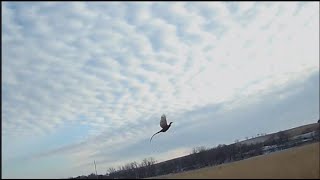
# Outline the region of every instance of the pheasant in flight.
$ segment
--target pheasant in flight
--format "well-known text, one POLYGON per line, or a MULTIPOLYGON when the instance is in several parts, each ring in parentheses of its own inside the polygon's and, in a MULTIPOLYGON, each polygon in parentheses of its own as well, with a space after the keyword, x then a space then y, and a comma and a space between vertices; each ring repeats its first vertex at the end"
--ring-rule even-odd
POLYGON ((160 125, 160 126, 162 129, 156 133, 150 138, 150 143, 152 139, 154 135, 155 135, 161 132, 166 132, 170 127, 172 123, 171 121, 169 125, 167 123, 166 116, 164 114, 161 116, 160 125))

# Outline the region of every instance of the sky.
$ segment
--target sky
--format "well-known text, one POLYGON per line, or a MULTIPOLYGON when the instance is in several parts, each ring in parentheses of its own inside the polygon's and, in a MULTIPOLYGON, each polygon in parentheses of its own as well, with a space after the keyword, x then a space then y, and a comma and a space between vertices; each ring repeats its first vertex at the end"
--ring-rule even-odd
POLYGON ((319 118, 319 2, 180 2, 2 2, 2 178, 65 178, 91 174, 95 172, 93 163, 95 160, 98 174, 105 174, 109 167, 117 168, 121 165, 135 161, 140 163, 143 158, 152 157, 158 162, 189 154, 194 147, 203 146, 211 148, 221 144, 227 144, 263 133, 270 133, 316 122, 319 118), (167 121, 173 123, 167 132, 156 135, 150 144, 149 139, 153 134, 161 129, 159 124, 162 113, 166 115, 167 121))

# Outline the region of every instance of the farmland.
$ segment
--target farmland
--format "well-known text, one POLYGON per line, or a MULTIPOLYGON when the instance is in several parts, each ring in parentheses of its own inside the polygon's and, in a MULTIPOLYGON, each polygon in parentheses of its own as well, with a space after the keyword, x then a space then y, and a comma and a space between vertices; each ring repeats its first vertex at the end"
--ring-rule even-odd
POLYGON ((217 166, 211 167, 207 167, 195 170, 189 171, 174 174, 162 175, 164 176, 151 177, 151 179, 161 178, 162 179, 169 178, 176 179, 180 179, 211 178, 247 178, 251 179, 274 178, 291 178, 295 179, 306 178, 320 178, 319 165, 319 159, 320 161, 319 152, 319 142, 314 143, 292 148, 285 150, 265 155, 262 155, 235 162, 224 164, 217 166))

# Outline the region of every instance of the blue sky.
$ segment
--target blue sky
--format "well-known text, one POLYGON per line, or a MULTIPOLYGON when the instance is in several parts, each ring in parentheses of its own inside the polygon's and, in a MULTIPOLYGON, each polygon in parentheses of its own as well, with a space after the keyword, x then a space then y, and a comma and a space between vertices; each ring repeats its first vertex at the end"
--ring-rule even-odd
POLYGON ((97 172, 104 175, 109 167, 117 167, 133 161, 139 162, 145 157, 154 157, 158 162, 189 154, 195 146, 215 147, 219 144, 227 144, 263 133, 270 133, 302 125, 316 122, 319 118, 319 3, 315 2, 31 2, 2 2, 2 168, 3 178, 62 178, 81 175, 87 175, 94 172, 93 161, 97 161, 97 172), (154 137, 153 142, 149 144, 149 138, 160 129, 160 116, 165 113, 169 122, 174 122, 168 131, 154 137))

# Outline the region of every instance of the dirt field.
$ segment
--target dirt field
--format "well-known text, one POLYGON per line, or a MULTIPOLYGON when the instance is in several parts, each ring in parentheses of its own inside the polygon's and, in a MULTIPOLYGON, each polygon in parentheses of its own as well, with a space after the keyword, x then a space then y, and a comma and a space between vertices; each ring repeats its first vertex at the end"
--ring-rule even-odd
POLYGON ((264 178, 269 179, 279 178, 298 179, 320 179, 319 160, 319 143, 310 144, 281 151, 266 155, 259 156, 236 162, 225 164, 218 166, 212 167, 208 167, 196 170, 174 174, 165 175, 156 177, 152 177, 151 179, 155 179, 159 178, 164 179, 168 178, 175 179, 200 179, 226 178, 233 178, 242 179, 246 178, 253 179, 260 179, 264 178))

